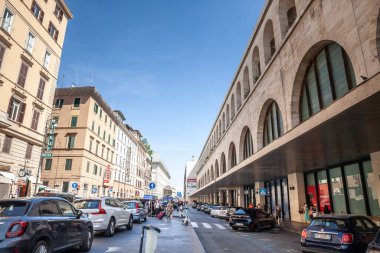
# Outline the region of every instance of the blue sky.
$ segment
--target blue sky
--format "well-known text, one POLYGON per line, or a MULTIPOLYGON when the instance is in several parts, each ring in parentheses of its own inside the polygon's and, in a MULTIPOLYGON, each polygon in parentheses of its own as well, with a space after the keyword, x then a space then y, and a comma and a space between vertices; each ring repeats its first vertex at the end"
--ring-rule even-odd
POLYGON ((148 140, 154 151, 158 152, 168 167, 172 176, 171 185, 182 191, 185 164, 193 155, 198 158, 245 50, 264 4, 264 0, 105 0, 65 0, 75 16, 70 20, 67 28, 58 83, 59 87, 67 87, 74 83, 81 87, 93 83, 112 108, 121 110, 127 118, 126 122, 140 131, 148 140))

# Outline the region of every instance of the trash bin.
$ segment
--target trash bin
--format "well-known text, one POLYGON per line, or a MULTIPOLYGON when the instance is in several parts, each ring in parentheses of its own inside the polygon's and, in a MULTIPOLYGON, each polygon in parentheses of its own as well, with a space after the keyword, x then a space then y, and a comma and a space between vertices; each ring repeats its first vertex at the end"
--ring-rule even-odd
POLYGON ((140 253, 143 253, 142 248, 143 250, 144 240, 144 231, 147 230, 145 244, 144 253, 154 253, 157 246, 157 242, 159 233, 161 232, 159 228, 152 226, 148 225, 150 226, 143 226, 142 229, 140 244, 140 253))

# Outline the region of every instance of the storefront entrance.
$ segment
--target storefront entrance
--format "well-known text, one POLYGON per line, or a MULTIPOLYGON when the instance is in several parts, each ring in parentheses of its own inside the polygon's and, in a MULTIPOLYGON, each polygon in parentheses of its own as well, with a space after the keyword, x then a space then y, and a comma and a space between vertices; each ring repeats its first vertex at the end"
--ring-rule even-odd
POLYGON ((271 181, 265 183, 266 190, 267 192, 265 204, 265 209, 273 215, 275 215, 276 204, 280 206, 282 211, 282 218, 285 220, 290 220, 289 198, 288 193, 288 188, 287 179, 280 179, 271 181))
POLYGON ((252 186, 248 186, 244 187, 244 207, 247 208, 248 208, 251 203, 254 207, 256 206, 255 189, 254 185, 252 186))

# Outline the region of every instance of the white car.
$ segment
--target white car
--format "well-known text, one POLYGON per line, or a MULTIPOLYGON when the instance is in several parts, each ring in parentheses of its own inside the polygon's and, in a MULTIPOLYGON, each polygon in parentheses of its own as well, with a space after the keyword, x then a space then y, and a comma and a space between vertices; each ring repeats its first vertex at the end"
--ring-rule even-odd
POLYGON ((210 213, 211 217, 219 217, 221 216, 221 212, 227 209, 225 206, 214 206, 211 208, 211 212, 210 213))
POLYGON ((131 230, 133 227, 133 216, 131 212, 125 208, 119 200, 115 198, 109 197, 102 197, 104 198, 84 199, 76 200, 74 203, 75 207, 83 212, 92 221, 95 232, 105 232, 105 236, 113 236, 117 227, 126 226, 127 230, 131 230))

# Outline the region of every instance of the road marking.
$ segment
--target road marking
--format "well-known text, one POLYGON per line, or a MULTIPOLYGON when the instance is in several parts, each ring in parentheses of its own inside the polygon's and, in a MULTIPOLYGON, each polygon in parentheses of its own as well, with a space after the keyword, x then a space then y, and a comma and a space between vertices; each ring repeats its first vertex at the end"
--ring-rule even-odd
POLYGON ((203 223, 201 224, 205 227, 203 228, 211 229, 212 227, 207 223, 203 223))
POLYGON ((223 229, 227 229, 220 224, 214 223, 214 225, 220 229, 225 230, 223 229))
POLYGON ((191 222, 192 227, 197 228, 198 228, 198 224, 195 222, 191 222))

